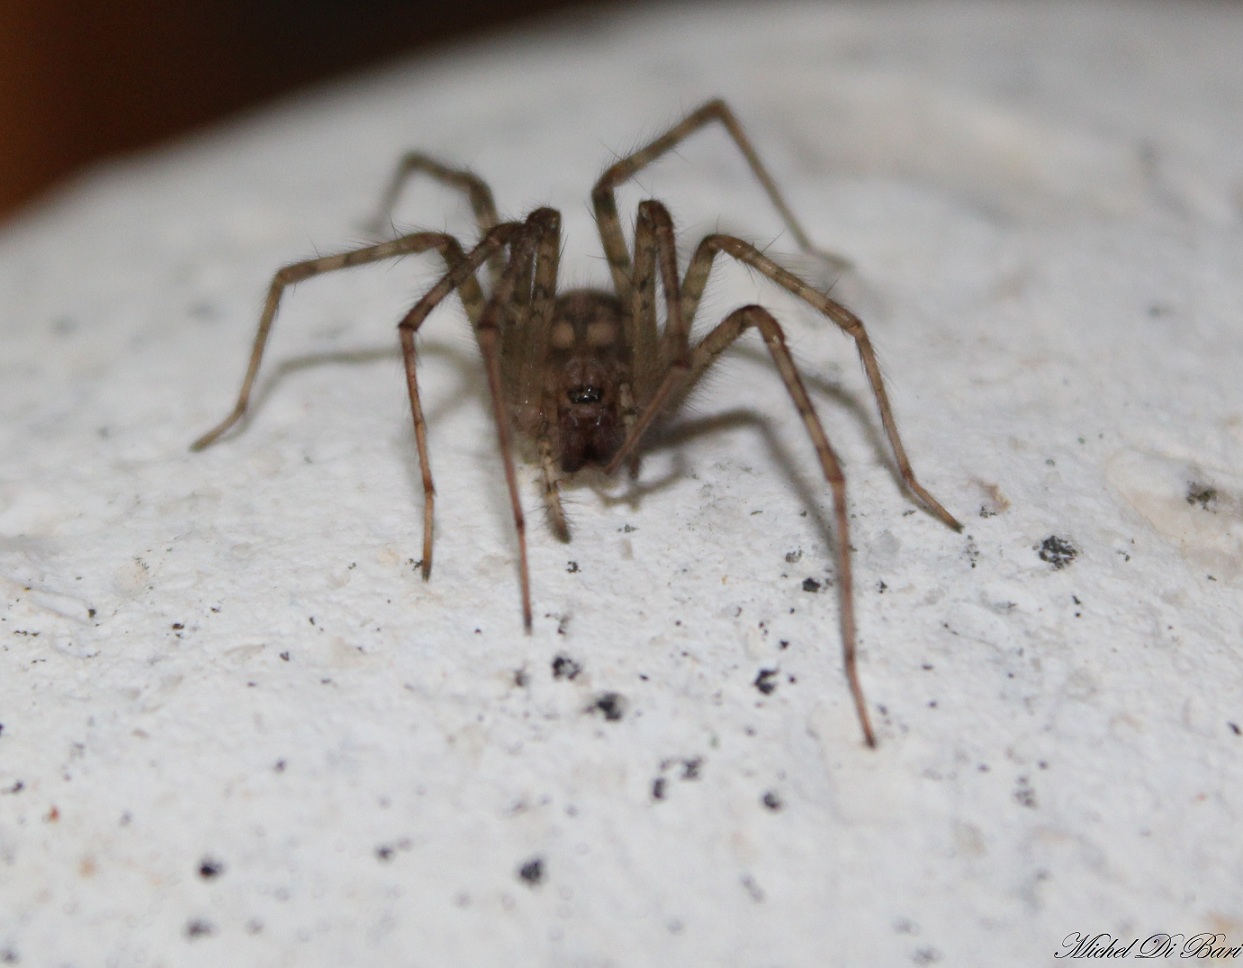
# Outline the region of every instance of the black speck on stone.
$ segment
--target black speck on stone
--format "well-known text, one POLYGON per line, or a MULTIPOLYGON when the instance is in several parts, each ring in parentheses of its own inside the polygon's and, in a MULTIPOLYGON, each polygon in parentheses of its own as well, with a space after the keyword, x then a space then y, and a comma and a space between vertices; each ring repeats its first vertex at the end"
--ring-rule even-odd
POLYGON ((804 580, 802 584, 803 591, 814 593, 818 592, 821 587, 821 583, 815 579, 809 577, 804 580))
POLYGON ((198 869, 198 873, 201 878, 208 880, 215 878, 224 873, 225 866, 220 860, 205 855, 200 861, 198 869))
POLYGON ((683 760, 683 766, 682 779, 693 781, 700 778, 703 761, 702 757, 692 757, 683 760))
POLYGON ((1243 730, 1241 730, 1240 726, 1233 722, 1228 722, 1228 726, 1235 735, 1243 735, 1243 730))
POLYGON ((779 670, 775 668, 761 668, 753 684, 763 695, 770 695, 775 691, 777 684, 775 680, 779 670))
POLYGON ((776 812, 782 809, 783 803, 779 796, 775 791, 769 790, 764 793, 761 799, 762 804, 771 811, 776 812))
POLYGON ((552 662, 552 674, 555 679, 559 679, 564 678, 573 681, 583 669, 578 662, 563 654, 556 655, 552 662))
POLYGON ((1186 496, 1187 503, 1193 505, 1198 504, 1203 510, 1215 512, 1218 499, 1218 490, 1214 487, 1193 482, 1189 484, 1186 496))
POLYGON ((213 925, 205 919, 192 919, 186 925, 184 931, 187 938, 191 939, 195 939, 209 936, 213 934, 215 930, 213 925))
POLYGON ((593 709, 599 712, 609 721, 618 721, 624 718, 626 702, 625 698, 619 693, 611 691, 600 694, 593 703, 593 709))
POLYGON ((1079 552, 1068 539, 1052 535, 1045 538, 1038 548, 1038 554, 1040 559, 1052 565, 1055 570, 1063 569, 1073 562, 1079 552))
POLYGON ((664 777, 657 777, 652 784, 652 798, 658 801, 663 800, 666 795, 666 781, 664 777))
POLYGON ((518 873, 519 878, 532 887, 537 886, 543 882, 545 875, 544 863, 541 857, 536 857, 527 861, 519 868, 518 873))

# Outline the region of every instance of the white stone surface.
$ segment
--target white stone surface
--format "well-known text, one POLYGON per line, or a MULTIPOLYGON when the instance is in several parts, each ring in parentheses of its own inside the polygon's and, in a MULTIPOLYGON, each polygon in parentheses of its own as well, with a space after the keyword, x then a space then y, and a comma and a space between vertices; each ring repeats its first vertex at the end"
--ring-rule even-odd
MULTIPOLYGON (((1243 8, 1219 3, 701 4, 578 17, 424 59, 318 93, 89 176, 3 230, 0 246, 0 962, 34 966, 299 965, 799 966, 1052 964, 1067 934, 1214 933, 1243 944, 1239 791, 1243 772, 1243 152, 1243 8), (836 598, 802 586, 832 576, 825 494, 805 437, 757 340, 738 350, 697 399, 696 433, 649 455, 636 494, 574 490, 571 546, 532 530, 535 631, 522 634, 511 526, 475 351, 456 309, 433 316, 421 347, 439 504, 436 574, 419 581, 419 482, 393 323, 437 271, 427 259, 302 283, 285 304, 246 431, 197 456, 186 445, 227 411, 242 370, 265 285, 278 264, 354 244, 399 151, 417 145, 486 175, 507 215, 547 202, 565 211, 567 280, 606 282, 586 196, 603 165, 713 94, 729 98, 817 242, 855 261, 835 291, 868 319, 917 472, 968 527, 958 536, 916 508, 900 490, 850 341, 736 269, 713 283, 703 322, 756 298, 780 312, 848 468, 865 683, 882 747, 863 749, 840 671, 836 598), (1051 536, 1078 551, 1060 570, 1037 554, 1051 536), (590 711, 608 690, 625 697, 620 721, 590 711), (574 679, 552 675, 559 654, 582 666, 574 679), (762 669, 779 669, 771 695, 753 685, 762 669), (518 873, 539 858, 540 884, 518 873)), ((722 133, 704 132, 621 194, 626 213, 647 193, 672 205, 685 250, 717 224, 783 252, 794 248, 722 133)), ((425 185, 402 202, 401 224, 470 229, 461 201, 425 185)), ((535 472, 524 469, 524 499, 538 521, 535 472)))

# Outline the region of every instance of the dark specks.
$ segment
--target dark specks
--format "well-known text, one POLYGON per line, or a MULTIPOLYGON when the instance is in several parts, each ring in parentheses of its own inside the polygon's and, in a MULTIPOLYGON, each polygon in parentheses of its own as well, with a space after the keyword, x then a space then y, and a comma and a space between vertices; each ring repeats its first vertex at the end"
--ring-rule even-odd
POLYGON ((963 551, 961 557, 968 562, 972 569, 976 568, 979 557, 979 549, 974 539, 971 535, 967 535, 963 551))
POLYGON ((763 902, 765 898, 764 892, 754 878, 750 874, 742 875, 741 882, 743 887, 754 902, 759 903, 763 902))
POLYGON ((554 679, 566 679, 572 681, 581 673, 582 667, 578 662, 563 654, 559 654, 553 658, 551 666, 554 679))
POLYGON ((802 582, 802 587, 805 592, 814 593, 818 592, 822 587, 820 582, 813 578, 808 577, 802 582))
POLYGON ((608 721, 616 722, 624 718, 626 707, 626 699, 621 694, 613 691, 608 691, 598 695, 592 703, 591 711, 600 713, 608 721))
POLYGON ((775 690, 777 686, 776 677, 778 674, 779 670, 775 668, 761 668, 758 673, 753 683, 756 689, 765 695, 771 695, 775 690))
POLYGON ((408 838, 401 838, 395 841, 380 844, 374 849, 374 853, 377 859, 382 862, 388 862, 392 860, 399 851, 409 851, 413 845, 408 838))
POLYGON ((198 873, 201 878, 205 880, 211 880, 223 874, 226 866, 219 860, 210 856, 204 856, 200 861, 198 869, 198 873))
POLYGON ((673 773, 672 779, 688 782, 694 782, 700 780, 704 761, 703 756, 695 756, 686 757, 675 757, 663 760, 660 764, 659 774, 652 782, 652 800, 657 801, 663 801, 668 797, 670 790, 670 779, 669 774, 673 773))
POLYGON ((761 802, 764 807, 773 812, 778 812, 783 808, 784 804, 779 795, 774 790, 769 790, 764 793, 761 798, 761 802))
POLYGON ((1041 560, 1052 565, 1055 570, 1060 570, 1070 565, 1077 556, 1079 552, 1068 539, 1052 535, 1045 538, 1041 544, 1037 546, 1038 555, 1041 560))
POLYGON ((1201 509, 1216 514, 1219 494, 1215 487, 1194 482, 1190 482, 1186 496, 1186 502, 1190 505, 1199 505, 1201 509))
POLYGON ((546 876, 545 866, 542 858, 537 856, 526 861, 519 867, 517 873, 520 880, 533 888, 542 884, 546 876))
POLYGON ((215 933, 215 928, 209 921, 200 918, 196 918, 189 921, 185 926, 184 933, 188 939, 193 940, 210 936, 215 933))

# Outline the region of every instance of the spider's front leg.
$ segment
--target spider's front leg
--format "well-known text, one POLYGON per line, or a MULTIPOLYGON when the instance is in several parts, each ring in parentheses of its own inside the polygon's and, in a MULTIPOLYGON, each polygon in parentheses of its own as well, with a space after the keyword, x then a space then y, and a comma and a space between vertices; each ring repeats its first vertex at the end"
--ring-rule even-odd
POLYGON ((627 322, 626 341, 630 348, 634 400, 633 410, 622 416, 627 435, 604 471, 611 476, 624 462, 630 461, 632 476, 637 470, 637 446, 648 428, 664 411, 690 373, 691 363, 689 344, 690 319, 683 315, 677 267, 675 236, 671 216, 663 204, 652 199, 640 203, 637 213, 631 310, 627 322), (666 321, 663 334, 658 330, 655 294, 657 273, 660 277, 666 305, 666 321))
MULTIPOLYGON (((531 631, 532 615, 525 520, 519 493, 511 439, 510 408, 514 390, 511 380, 521 378, 521 360, 507 380, 509 360, 501 358, 508 329, 516 325, 518 320, 546 313, 544 288, 549 286, 546 269, 542 274, 538 264, 539 254, 558 250, 559 214, 551 209, 537 209, 522 223, 504 223, 491 229, 480 244, 438 282, 402 320, 399 327, 425 494, 423 572, 427 578, 431 567, 434 494, 426 443, 426 429, 417 386, 417 364, 414 335, 430 311, 451 292, 466 283, 481 264, 508 246, 509 259, 497 285, 477 321, 475 331, 483 358, 518 543, 520 582, 524 628, 531 631)), ((555 285, 555 263, 551 282, 555 285)))
POLYGON ((417 355, 414 336, 431 311, 451 293, 458 290, 476 332, 488 310, 482 304, 482 296, 475 273, 484 262, 520 237, 524 227, 518 223, 504 223, 494 227, 470 253, 457 259, 446 274, 423 296, 398 324, 424 494, 423 553, 421 567, 424 580, 430 577, 432 564, 434 501, 435 493, 427 444, 426 425, 422 409, 417 379, 417 355))
POLYGON ((758 329, 810 437, 833 498, 836 546, 836 566, 844 670, 866 744, 875 748, 876 742, 858 676, 856 657, 856 626, 845 479, 840 462, 829 441, 786 344, 783 331, 772 314, 759 305, 748 305, 733 312, 712 330, 694 349, 691 364, 691 380, 698 377, 750 327, 758 329))
MULTIPOLYGON (((731 235, 709 235, 701 241, 688 266, 682 285, 682 316, 691 320, 696 311, 716 255, 722 252, 753 268, 817 310, 853 339, 876 401, 884 429, 905 486, 932 514, 954 530, 961 531, 963 526, 916 479, 900 437, 876 356, 863 323, 853 312, 773 261, 748 243, 731 235)), ((697 357, 689 379, 693 383, 712 360, 697 357)))

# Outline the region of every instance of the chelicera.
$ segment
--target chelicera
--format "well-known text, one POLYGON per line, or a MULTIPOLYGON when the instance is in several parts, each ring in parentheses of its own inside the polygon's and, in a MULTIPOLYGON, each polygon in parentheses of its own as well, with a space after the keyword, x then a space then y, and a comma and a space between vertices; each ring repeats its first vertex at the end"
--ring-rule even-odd
POLYGON ((561 217, 555 209, 540 207, 520 221, 500 221, 490 188, 476 175, 413 152, 403 158, 385 194, 377 224, 385 224, 407 178, 418 173, 467 193, 481 237, 468 251, 452 234, 419 232, 282 267, 272 280, 237 403, 223 421, 192 444, 194 451, 211 445, 243 417, 282 294, 294 282, 345 268, 435 250, 447 269, 398 324, 424 493, 422 575, 428 579, 432 571, 434 490, 418 384, 415 334, 434 308, 456 291, 472 326, 482 355, 516 530, 523 623, 529 632, 532 618, 525 521, 515 470, 514 434, 532 443, 542 471, 544 497, 553 530, 564 541, 570 537, 558 490, 562 479, 589 465, 614 475, 624 464, 637 474, 639 449, 653 423, 673 415, 705 370, 748 329, 757 329, 804 424, 832 494, 844 670, 867 745, 876 744, 856 666, 856 636, 845 478, 775 317, 756 303, 733 310, 695 343, 690 328, 715 259, 722 255, 752 268, 809 305, 854 339, 904 485, 929 512, 957 531, 962 526, 917 482, 902 444, 867 331, 854 313, 738 237, 712 233, 701 240, 680 277, 673 224, 666 206, 652 198, 639 203, 632 251, 626 244, 615 201, 615 188, 698 130, 715 121, 730 135, 796 241, 806 252, 816 252, 726 103, 717 99, 704 104, 646 146, 608 167, 591 192, 596 222, 612 278, 612 289, 557 290, 561 217), (664 304, 664 325, 659 325, 657 279, 664 304))

